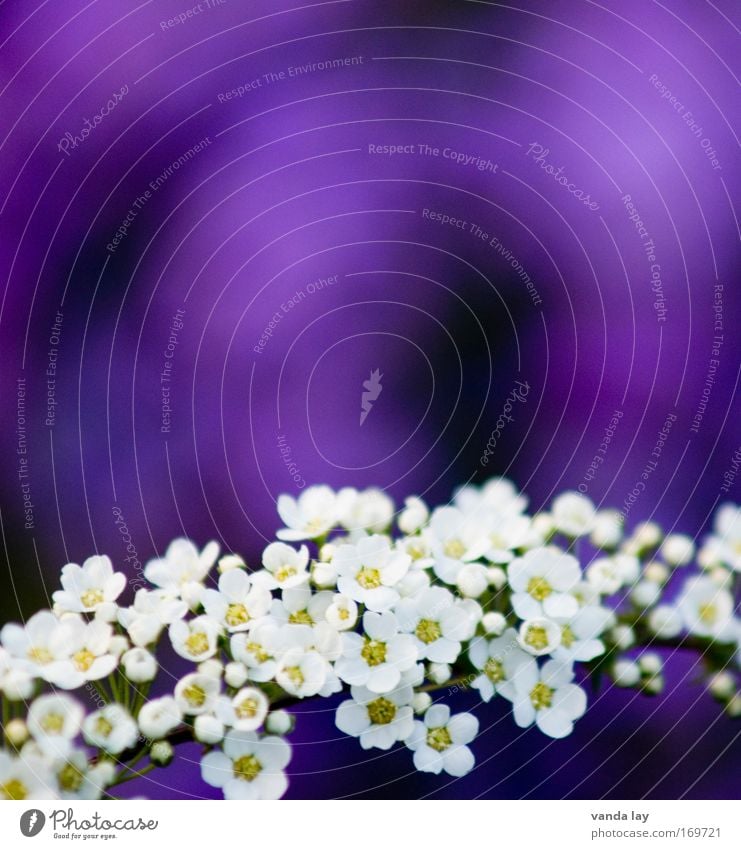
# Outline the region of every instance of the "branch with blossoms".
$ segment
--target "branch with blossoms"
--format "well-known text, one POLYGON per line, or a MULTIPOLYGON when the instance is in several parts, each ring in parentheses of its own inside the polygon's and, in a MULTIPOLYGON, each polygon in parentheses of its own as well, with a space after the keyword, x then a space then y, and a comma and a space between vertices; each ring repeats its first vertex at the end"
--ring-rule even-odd
POLYGON ((686 648, 699 654, 705 686, 732 717, 741 714, 738 673, 741 626, 735 599, 741 563, 741 508, 726 504, 717 513, 713 532, 697 551, 693 540, 645 522, 626 533, 619 512, 596 509, 586 496, 567 492, 554 500, 549 511, 528 516, 526 499, 506 479, 493 479, 481 487, 463 486, 448 505, 431 510, 419 497, 409 497, 399 514, 382 491, 310 487, 296 499, 283 494, 276 505, 284 526, 262 553, 262 568, 250 570, 237 554, 220 556, 216 542, 199 551, 188 539, 174 540, 163 558, 149 561, 143 574, 152 587, 139 589, 130 605, 121 603, 127 580, 104 555, 64 566, 52 610, 41 610, 23 624, 7 623, 0 633, 0 688, 3 738, 0 753, 0 799, 111 799, 119 786, 173 762, 178 744, 196 742, 202 746, 201 777, 228 799, 275 799, 285 794, 294 718, 289 708, 300 701, 348 692, 336 711, 336 726, 366 749, 407 746, 417 770, 461 776, 473 769, 478 718, 432 699, 435 691, 477 690, 482 714, 495 696, 511 702, 514 722, 523 728, 533 725, 550 738, 566 738, 587 707, 587 679, 658 695, 663 690, 662 660, 655 648, 686 648), (148 696, 160 668, 156 656, 164 643, 193 666, 166 695, 148 696))

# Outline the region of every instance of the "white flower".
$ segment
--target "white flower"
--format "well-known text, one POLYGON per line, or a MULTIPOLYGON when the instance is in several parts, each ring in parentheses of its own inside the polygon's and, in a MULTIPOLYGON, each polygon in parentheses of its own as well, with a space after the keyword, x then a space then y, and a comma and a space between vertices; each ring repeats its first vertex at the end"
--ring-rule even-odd
POLYGON ((589 534, 592 530, 596 519, 596 511, 591 500, 585 496, 575 492, 566 492, 556 498, 552 505, 551 512, 554 524, 557 530, 569 537, 574 538, 589 534))
POLYGON ((423 532, 424 538, 429 544, 434 561, 434 573, 445 583, 454 583, 464 564, 479 559, 489 549, 489 543, 484 525, 481 520, 467 515, 456 507, 439 507, 432 513, 428 527, 423 532))
POLYGON ((336 493, 327 486, 312 486, 303 491, 296 500, 288 495, 280 495, 277 502, 277 510, 286 527, 276 532, 280 540, 295 541, 306 539, 316 539, 328 533, 337 523, 340 507, 336 493))
POLYGON ((38 800, 55 798, 51 787, 52 781, 49 775, 46 782, 36 769, 32 769, 24 759, 15 757, 0 749, 0 800, 7 800, 20 801, 33 799, 38 800))
POLYGON ((623 586, 634 583, 637 579, 640 571, 640 563, 637 557, 629 554, 620 553, 609 557, 596 558, 587 568, 586 577, 589 584, 599 593, 603 595, 611 595, 619 590, 623 586))
POLYGON ((581 575, 579 564, 575 558, 556 549, 542 548, 529 551, 522 557, 511 562, 508 567, 508 580, 514 591, 511 602, 513 608, 519 617, 525 619, 541 617, 569 617, 575 614, 578 607, 578 602, 571 592, 579 582, 581 575))
POLYGON ((181 596, 189 606, 194 607, 199 603, 204 588, 202 582, 218 558, 219 546, 217 542, 211 542, 200 552, 190 540, 179 538, 170 544, 163 558, 150 560, 144 570, 145 577, 153 584, 167 591, 170 595, 181 596))
POLYGON ((399 515, 397 522, 399 529, 406 534, 413 534, 420 530, 426 523, 429 517, 429 509, 423 500, 415 496, 405 498, 405 506, 399 515))
POLYGON ((528 659, 514 670, 509 688, 505 694, 513 703, 513 713, 516 724, 520 727, 529 727, 534 721, 543 733, 554 738, 567 737, 573 729, 573 722, 584 714, 586 707, 586 693, 573 682, 573 666, 553 660, 547 661, 540 669, 535 659, 528 659))
POLYGON ((164 626, 184 617, 188 611, 188 605, 178 597, 165 590, 153 590, 141 589, 136 592, 134 606, 118 609, 118 621, 127 631, 133 644, 142 647, 154 643, 158 638, 164 626))
POLYGON ((157 672, 158 666, 156 659, 147 649, 136 647, 125 652, 121 658, 121 662, 125 676, 133 683, 144 683, 154 680, 157 672))
POLYGON ((427 668, 427 675, 432 682, 438 685, 441 685, 450 679, 452 675, 452 669, 449 664, 439 663, 430 663, 427 668))
POLYGON ((221 788, 225 798, 229 800, 278 800, 286 791, 288 783, 283 771, 290 759, 290 747, 284 740, 275 736, 258 737, 256 733, 249 731, 232 731, 224 738, 223 751, 212 751, 205 755, 201 762, 201 774, 204 781, 211 786, 221 788))
POLYGON ((55 761, 52 768, 56 777, 59 797, 63 799, 74 800, 99 800, 114 778, 115 770, 114 765, 107 761, 94 764, 90 764, 84 751, 78 749, 69 753, 68 757, 55 761))
POLYGON ((561 627, 555 621, 545 618, 525 620, 519 628, 518 641, 521 647, 531 655, 539 656, 551 653, 560 646, 562 635, 561 627))
POLYGON ((553 652, 553 657, 562 662, 589 661, 604 653, 606 647, 599 636, 616 622, 614 612, 606 608, 594 605, 588 605, 580 608, 573 617, 558 620, 561 630, 561 637, 560 644, 553 652))
POLYGON ((468 638, 469 632, 468 618, 464 610, 456 606, 453 594, 443 587, 432 587, 422 591, 417 597, 400 600, 396 608, 401 630, 412 634, 419 658, 441 663, 454 663, 460 653, 462 641, 468 638))
POLYGON ((47 668, 56 661, 66 660, 69 656, 65 630, 62 623, 49 610, 42 610, 29 618, 24 627, 15 623, 6 624, 0 633, 0 637, 3 645, 10 655, 17 659, 16 667, 37 676, 45 679, 47 668))
POLYGON ((337 709, 336 718, 336 725, 343 733, 359 738, 362 749, 377 748, 385 750, 390 749, 394 743, 405 739, 412 733, 414 726, 413 711, 411 705, 413 691, 411 686, 405 685, 391 692, 380 695, 371 691, 364 687, 351 687, 352 699, 342 702, 337 709))
POLYGON ((602 510, 597 513, 595 519, 593 528, 591 533, 590 540, 595 547, 605 549, 614 549, 621 543, 623 536, 623 519, 621 514, 615 510, 602 510))
POLYGON ((271 612, 272 619, 280 624, 313 625, 325 621, 326 612, 332 600, 332 594, 328 592, 313 593, 309 585, 304 585, 291 588, 283 591, 281 600, 276 599, 272 601, 271 612))
POLYGON ((471 485, 467 485, 457 490, 454 496, 454 504, 465 512, 472 512, 483 509, 497 514, 512 516, 522 513, 527 506, 527 498, 519 493, 513 483, 505 478, 492 478, 480 488, 471 485))
POLYGON ((620 659, 615 662, 613 669, 613 677, 616 685, 622 687, 633 687, 637 685, 641 678, 641 671, 637 663, 631 660, 625 659, 620 659))
POLYGON ((66 689, 76 689, 88 681, 100 680, 110 674, 117 667, 117 659, 110 650, 113 633, 111 626, 107 623, 97 620, 87 623, 76 617, 63 620, 60 631, 65 641, 66 650, 69 654, 68 659, 51 662, 45 669, 45 679, 56 686, 66 689))
POLYGON ((409 556, 392 549, 387 537, 376 535, 360 539, 355 545, 345 544, 338 546, 332 561, 339 573, 337 586, 341 593, 377 612, 388 610, 399 598, 399 592, 394 588, 408 571, 411 560, 409 556))
POLYGON ((461 595, 468 598, 479 598, 488 588, 489 584, 487 567, 480 563, 469 563, 463 565, 458 572, 455 582, 455 584, 461 595))
POLYGON ((298 586, 309 580, 309 573, 307 569, 309 561, 309 553, 307 547, 303 545, 297 550, 283 542, 275 542, 268 545, 263 552, 262 561, 265 570, 255 574, 252 579, 260 585, 270 590, 278 588, 284 589, 298 586))
POLYGON ((82 725, 83 737, 89 745, 102 749, 112 754, 118 754, 134 745, 139 735, 137 724, 126 709, 120 704, 112 703, 86 717, 82 725))
POLYGON ((695 547, 694 542, 691 537, 679 534, 674 534, 666 537, 661 546, 660 553, 666 563, 672 566, 685 566, 691 562, 695 553, 695 547))
POLYGON ((382 533, 390 526, 394 513, 394 503, 382 490, 375 488, 370 488, 360 492, 349 487, 338 492, 339 521, 344 528, 350 531, 355 530, 365 530, 371 533, 382 533))
POLYGON ((206 614, 216 621, 229 632, 250 630, 254 622, 268 613, 272 598, 269 591, 261 586, 252 586, 249 575, 240 569, 225 572, 219 577, 218 590, 206 589, 203 594, 202 601, 206 614))
POLYGON ((230 699, 223 697, 219 700, 216 709, 216 715, 225 725, 240 731, 256 731, 263 723, 268 713, 269 707, 269 700, 263 691, 256 687, 245 687, 240 690, 230 699))
POLYGON ((174 649, 181 657, 198 662, 211 657, 216 653, 218 637, 221 631, 221 626, 213 619, 207 616, 200 616, 190 621, 179 620, 171 624, 169 628, 169 635, 174 649))
POLYGON ((471 713, 462 713, 451 717, 449 707, 445 705, 433 705, 426 711, 423 722, 415 721, 413 733, 405 740, 406 745, 414 752, 414 765, 420 771, 438 774, 443 771, 453 776, 459 777, 465 775, 473 768, 475 761, 473 754, 466 744, 472 741, 477 735, 479 726, 478 720, 471 713))
POLYGON ((175 698, 171 696, 164 696, 152 700, 143 705, 138 716, 139 728, 144 736, 153 740, 157 740, 166 736, 178 726, 182 720, 182 713, 175 698))
POLYGON ((62 611, 73 612, 91 612, 104 603, 115 602, 122 592, 126 583, 126 576, 122 573, 114 572, 111 560, 106 556, 94 556, 85 560, 82 567, 74 563, 68 563, 62 569, 61 578, 62 590, 53 593, 53 601, 62 611))
POLYGON ((280 659, 275 675, 276 682, 288 693, 299 698, 304 698, 315 695, 321 691, 327 679, 328 667, 327 661, 316 651, 306 651, 302 648, 291 648, 280 659))
POLYGON ((413 667, 417 661, 417 653, 414 639, 408 634, 399 634, 397 618, 390 612, 379 613, 365 612, 363 619, 364 637, 356 633, 343 634, 343 656, 335 663, 335 671, 342 680, 352 685, 364 685, 371 691, 377 693, 385 693, 395 688, 399 684, 402 672, 413 667))
POLYGON ((26 700, 31 696, 35 688, 34 679, 25 661, 20 661, 14 657, 4 648, 0 647, 0 694, 11 701, 26 700))
POLYGON ((47 694, 39 697, 33 702, 29 710, 27 723, 29 732, 46 754, 65 756, 71 751, 71 741, 79 734, 84 714, 83 707, 74 699, 64 694, 47 694))
POLYGON ((194 716, 210 712, 215 705, 220 691, 220 679, 200 673, 190 673, 183 677, 177 684, 174 691, 174 696, 179 709, 183 714, 194 716))
POLYGON ((355 601, 347 596, 338 593, 333 595, 332 602, 327 608, 325 612, 325 617, 328 623, 334 628, 339 631, 343 631, 351 629, 355 626, 358 616, 358 607, 355 601))
POLYGON ((257 624, 248 634, 238 633, 232 636, 230 643, 232 654, 235 659, 246 665, 251 681, 264 682, 273 678, 277 669, 277 659, 280 648, 280 629, 274 621, 268 620, 257 624))
POLYGON ((715 543, 715 550, 720 559, 734 571, 741 571, 741 507, 728 503, 721 506, 718 510, 715 517, 714 528, 716 536, 711 536, 709 542, 715 543))
POLYGON ((644 612, 654 605, 660 599, 662 590, 660 585, 650 580, 644 579, 635 584, 629 594, 634 605, 644 612))
POLYGON ((705 576, 697 576, 687 580, 677 603, 678 608, 689 631, 699 636, 716 638, 722 640, 731 640, 734 604, 733 598, 727 590, 720 587, 710 578, 705 576))
POLYGON ((471 682, 471 686, 478 690, 484 702, 489 702, 496 692, 500 692, 511 674, 512 670, 529 657, 520 647, 517 638, 517 632, 513 629, 508 629, 499 637, 488 641, 481 638, 472 642, 468 650, 469 657, 474 666, 483 672, 471 682))
POLYGON ((492 519, 488 531, 488 538, 490 546, 485 554, 486 559, 493 563, 508 563, 513 559, 515 550, 526 546, 531 533, 531 520, 524 516, 497 514, 492 519))

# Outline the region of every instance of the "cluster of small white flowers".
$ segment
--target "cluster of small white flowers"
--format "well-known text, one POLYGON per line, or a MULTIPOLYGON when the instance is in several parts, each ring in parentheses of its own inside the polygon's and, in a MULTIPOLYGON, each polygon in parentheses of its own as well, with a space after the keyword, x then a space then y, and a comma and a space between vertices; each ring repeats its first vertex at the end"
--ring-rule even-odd
POLYGON ((606 672, 617 685, 657 693, 662 689, 662 660, 651 648, 686 643, 704 654, 710 689, 732 715, 739 715, 738 664, 741 621, 736 615, 732 584, 741 568, 741 511, 729 504, 718 511, 714 533, 696 553, 693 540, 644 523, 626 537, 618 513, 597 510, 588 498, 573 492, 556 497, 549 511, 528 515, 526 499, 506 479, 493 479, 481 487, 467 486, 456 492, 450 504, 431 510, 419 497, 409 497, 400 512, 382 491, 310 487, 297 498, 281 495, 277 507, 284 526, 262 553, 261 568, 251 569, 235 553, 221 556, 216 542, 199 551, 189 540, 178 539, 143 571, 152 588, 139 589, 129 606, 119 603, 127 581, 104 555, 65 566, 52 608, 0 631, 0 694, 3 704, 3 749, 0 753, 0 798, 100 798, 118 784, 172 762, 175 742, 194 740, 202 744, 201 778, 229 799, 275 799, 285 794, 293 718, 284 708, 300 699, 349 693, 336 709, 336 726, 366 749, 406 745, 418 770, 462 777, 475 766, 470 747, 480 724, 471 713, 454 714, 429 694, 473 687, 485 704, 497 695, 511 703, 514 722, 556 739, 569 735, 586 708, 587 694, 578 681, 606 672), (165 633, 171 649, 192 665, 166 695, 147 698, 159 667, 154 655, 165 633))

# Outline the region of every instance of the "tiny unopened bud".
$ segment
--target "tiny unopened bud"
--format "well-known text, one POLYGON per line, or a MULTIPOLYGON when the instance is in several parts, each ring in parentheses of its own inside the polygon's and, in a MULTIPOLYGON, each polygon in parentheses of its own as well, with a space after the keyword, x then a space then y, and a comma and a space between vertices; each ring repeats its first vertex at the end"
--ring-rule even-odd
POLYGON ((683 625, 683 621, 681 615, 677 609, 669 605, 659 605, 652 610, 649 616, 648 623, 650 628, 657 637, 661 638, 670 639, 676 636, 681 632, 683 625))
POLYGON ((695 546, 693 540, 685 535, 675 534, 667 537, 664 541, 661 547, 661 554, 664 560, 671 566, 679 567, 687 565, 692 561, 695 551, 695 546))
POLYGON ((660 544, 662 537, 662 531, 658 524, 651 522, 644 522, 635 527, 632 538, 636 543, 641 551, 652 549, 660 544))
POLYGON ((158 766, 163 767, 168 766, 172 761, 174 757, 174 751, 172 746, 167 740, 159 740, 152 744, 150 752, 150 758, 151 762, 158 766))
POLYGON ((229 662, 224 669, 224 680, 229 687, 240 688, 247 681, 248 675, 248 671, 245 665, 240 662, 229 662))
POLYGON ((666 583, 670 575, 670 571, 666 565, 659 562, 653 561, 646 566, 644 573, 644 579, 661 586, 666 583))
POLYGON ((617 648, 621 650, 626 650, 635 645, 636 640, 634 631, 630 626, 623 624, 616 626, 611 632, 611 637, 617 648))
POLYGON ((485 592, 488 586, 487 569, 480 564, 474 563, 470 563, 463 566, 460 570, 456 579, 456 585, 463 596, 469 598, 477 598, 485 592))
POLYGON ((741 714, 741 695, 737 693, 728 700, 725 709, 728 715, 732 718, 738 718, 741 714))
POLYGON ((658 695, 662 693, 664 688, 664 677, 660 674, 650 676, 644 681, 643 686, 644 691, 650 695, 658 695))
POLYGON ((613 669, 613 677, 616 685, 622 687, 632 687, 638 684, 642 675, 638 664, 631 660, 622 659, 615 662, 613 669))
POLYGON ((12 720, 5 726, 4 733, 7 740, 14 748, 19 748, 25 743, 29 736, 27 725, 22 719, 17 718, 12 720))
POLYGON ((734 677, 730 673, 723 671, 715 674, 709 681, 709 689, 714 698, 724 702, 728 701, 735 694, 736 688, 734 677))
POLYGON ((240 556, 233 554, 229 554, 220 558, 218 562, 218 572, 222 574, 237 569, 246 569, 246 563, 240 556))
POLYGON ((507 624, 505 616, 498 612, 488 612, 482 618, 481 623, 487 635, 500 636, 505 630, 507 624))
POLYGON ((654 605, 659 599, 661 595, 661 586, 649 580, 642 580, 635 585, 631 593, 631 599, 635 606, 644 610, 654 605))
POLYGON ((208 745, 214 745, 220 742, 224 738, 225 728, 221 720, 214 716, 206 714, 203 714, 196 717, 194 721, 194 736, 198 741, 208 745))
POLYGON ((215 658, 210 658, 197 665, 198 672, 213 678, 220 678, 224 670, 224 666, 222 662, 215 658))
POLYGON ((334 555, 336 551, 336 545, 333 543, 324 543, 319 550, 319 561, 326 563, 330 562, 334 555))
POLYGON ((412 706, 415 714, 420 715, 424 713, 429 708, 432 703, 432 699, 429 693, 425 692, 420 692, 413 695, 412 706))
POLYGON ((428 676, 430 680, 437 684, 442 684, 449 680, 451 676, 451 668, 448 664, 440 663, 430 663, 428 667, 428 676))
POLYGON ((293 716, 285 710, 277 710, 268 714, 265 725, 268 732, 281 736, 284 736, 292 731, 295 723, 293 716))
POLYGON ((487 567, 487 579, 490 586, 499 591, 507 582, 507 576, 505 571, 503 568, 496 566, 487 567))
POLYGON ((646 652, 639 657, 638 662, 641 672, 645 675, 655 675, 660 673, 663 667, 663 663, 661 657, 657 654, 653 652, 646 652))
POLYGON ((336 568, 332 564, 325 562, 316 562, 311 571, 311 576, 315 585, 320 588, 332 588, 336 586, 338 575, 336 568))
POLYGON ((620 512, 613 510, 605 510, 597 513, 595 523, 590 538, 591 543, 597 548, 606 549, 615 549, 620 543, 623 537, 622 518, 620 512))
POLYGON ((130 648, 129 643, 125 636, 119 635, 114 635, 110 640, 108 652, 115 657, 119 657, 130 648))

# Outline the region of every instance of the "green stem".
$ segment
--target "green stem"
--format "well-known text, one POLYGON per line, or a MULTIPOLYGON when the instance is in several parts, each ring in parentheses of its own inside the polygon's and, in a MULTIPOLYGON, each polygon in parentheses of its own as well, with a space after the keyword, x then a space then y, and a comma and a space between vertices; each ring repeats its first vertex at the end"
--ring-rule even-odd
POLYGON ((127 782, 143 776, 155 769, 156 765, 151 762, 140 770, 134 771, 127 768, 118 774, 109 788, 115 787, 127 782))

